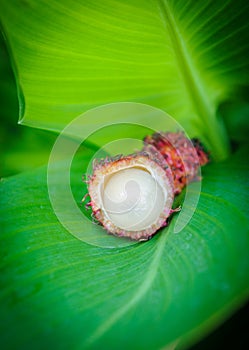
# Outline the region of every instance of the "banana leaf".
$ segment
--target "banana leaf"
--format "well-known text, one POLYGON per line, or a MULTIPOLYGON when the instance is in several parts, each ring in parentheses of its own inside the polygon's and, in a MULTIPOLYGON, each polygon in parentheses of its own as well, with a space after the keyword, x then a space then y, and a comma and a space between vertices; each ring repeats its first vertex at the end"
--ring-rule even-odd
MULTIPOLYGON (((76 1, 0 0, 1 8, 0 15, 1 25, 11 57, 18 87, 20 124, 64 134, 69 145, 79 141, 77 130, 67 133, 68 127, 80 118, 80 128, 84 143, 70 161, 62 153, 47 166, 4 179, 0 182, 1 258, 0 289, 1 311, 0 331, 1 347, 8 349, 41 349, 45 347, 59 349, 115 349, 120 348, 143 349, 181 349, 187 347, 215 328, 248 299, 249 275, 248 149, 246 136, 248 99, 245 95, 249 84, 248 65, 248 4, 245 0, 233 1, 132 0, 76 1), (172 116, 179 127, 184 129, 190 137, 199 137, 208 148, 214 161, 204 168, 198 204, 190 220, 177 235, 174 228, 180 215, 176 213, 170 224, 149 241, 144 243, 131 243, 103 234, 103 228, 93 223, 80 202, 87 189, 81 178, 86 173, 93 158, 107 146, 107 151, 117 149, 109 143, 115 140, 126 139, 125 150, 135 146, 150 129, 160 130, 169 125, 161 118, 142 114, 124 121, 122 113, 94 113, 105 110, 117 102, 143 104, 172 116), (68 198, 59 197, 66 214, 66 224, 58 220, 51 200, 51 183, 46 179, 51 170, 55 175, 52 191, 59 194, 68 178, 76 210, 71 212, 67 206, 68 198), (82 232, 79 236, 70 234, 68 224, 82 232), (84 237, 94 234, 98 239, 90 242, 84 237), (230 137, 237 142, 231 148, 230 137), (68 163, 72 161, 69 175, 68 163)), ((186 192, 179 199, 192 214, 191 203, 185 202, 186 192)), ((189 195, 196 196, 196 187, 194 183, 187 188, 189 195)))

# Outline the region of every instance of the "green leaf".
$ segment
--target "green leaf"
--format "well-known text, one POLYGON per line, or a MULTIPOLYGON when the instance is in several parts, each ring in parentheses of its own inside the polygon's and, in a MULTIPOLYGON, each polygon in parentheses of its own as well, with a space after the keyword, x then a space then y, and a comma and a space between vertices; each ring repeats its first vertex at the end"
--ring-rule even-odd
POLYGON ((85 2, 61 0, 44 1, 30 0, 24 2, 1 0, 1 22, 12 53, 18 79, 21 109, 20 122, 27 125, 59 131, 73 119, 90 108, 111 102, 126 101, 142 102, 165 110, 180 122, 190 135, 201 137, 217 159, 225 158, 228 150, 226 133, 221 119, 216 116, 217 105, 232 95, 238 85, 248 85, 248 2, 243 0, 198 2, 193 0, 184 1, 166 0, 153 1, 139 0, 120 1, 114 0, 107 0, 103 2, 89 1, 85 2))
MULTIPOLYGON (((99 348, 110 349, 124 348, 137 349, 159 349, 176 341, 184 344, 216 326, 248 297, 249 260, 248 255, 249 241, 248 164, 246 160, 248 148, 239 152, 224 163, 207 165, 203 170, 202 189, 197 209, 189 224, 178 234, 173 233, 175 217, 168 228, 164 228, 150 241, 123 248, 107 249, 91 246, 77 239, 65 230, 54 214, 48 198, 45 168, 3 180, 1 184, 1 265, 1 287, 0 291, 1 307, 1 346, 7 349, 42 349, 46 348, 71 349, 99 348)), ((76 201, 80 201, 84 190, 80 175, 85 172, 93 151, 84 150, 83 154, 72 162, 71 185, 76 201)), ((60 176, 65 176, 62 170, 60 176)))

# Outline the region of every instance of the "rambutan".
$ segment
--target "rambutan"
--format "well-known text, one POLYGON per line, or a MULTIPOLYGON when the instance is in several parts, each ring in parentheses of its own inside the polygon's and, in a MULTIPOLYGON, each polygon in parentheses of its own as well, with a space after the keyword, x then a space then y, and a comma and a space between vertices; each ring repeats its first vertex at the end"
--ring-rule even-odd
POLYGON ((194 138, 193 143, 181 132, 174 133, 169 132, 153 134, 145 137, 143 150, 127 156, 108 157, 104 159, 95 160, 93 166, 93 172, 88 181, 88 188, 90 199, 88 206, 92 208, 94 218, 110 233, 140 241, 148 240, 163 226, 167 225, 169 216, 175 211, 172 207, 175 195, 179 194, 188 183, 198 179, 198 172, 200 165, 205 165, 209 160, 208 156, 200 142, 194 138))

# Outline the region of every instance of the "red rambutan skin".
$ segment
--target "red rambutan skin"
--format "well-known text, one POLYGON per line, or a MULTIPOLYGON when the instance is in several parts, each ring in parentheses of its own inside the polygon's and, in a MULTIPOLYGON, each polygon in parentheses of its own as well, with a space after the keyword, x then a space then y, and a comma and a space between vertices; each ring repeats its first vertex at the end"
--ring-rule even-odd
POLYGON ((193 143, 185 136, 183 132, 161 132, 146 136, 144 140, 145 145, 145 149, 150 145, 156 148, 161 154, 164 158, 170 168, 173 177, 174 187, 174 191, 175 195, 179 194, 188 183, 197 179, 198 172, 201 165, 205 165, 209 160, 207 153, 204 150, 199 140, 193 138, 193 143))

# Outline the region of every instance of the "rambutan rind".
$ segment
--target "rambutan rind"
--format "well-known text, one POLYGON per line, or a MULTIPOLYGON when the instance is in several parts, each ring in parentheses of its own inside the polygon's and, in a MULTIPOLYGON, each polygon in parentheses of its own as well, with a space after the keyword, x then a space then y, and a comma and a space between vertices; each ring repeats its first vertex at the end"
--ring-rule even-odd
POLYGON ((199 169, 201 165, 205 165, 209 160, 207 153, 204 150, 199 140, 195 139, 192 141, 186 137, 183 132, 161 132, 146 136, 144 140, 145 149, 149 146, 153 146, 164 158, 171 170, 173 175, 174 189, 175 195, 179 194, 188 183, 195 180, 198 176, 199 169))

